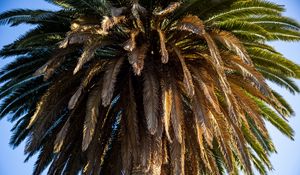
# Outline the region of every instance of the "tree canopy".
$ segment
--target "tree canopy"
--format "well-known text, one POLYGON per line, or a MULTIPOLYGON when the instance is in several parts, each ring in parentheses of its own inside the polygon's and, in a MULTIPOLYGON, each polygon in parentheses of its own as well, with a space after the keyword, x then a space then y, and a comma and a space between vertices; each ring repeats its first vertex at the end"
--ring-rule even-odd
POLYGON ((59 11, 20 9, 11 10, 0 14, 0 24, 15 26, 22 24, 33 24, 34 28, 0 50, 0 58, 16 57, 13 61, 2 68, 0 72, 0 97, 2 101, 0 108, 0 118, 8 116, 10 121, 15 123, 10 143, 15 147, 25 140, 27 159, 38 153, 33 174, 38 175, 49 165, 48 174, 98 174, 105 175, 116 174, 187 175, 210 174, 252 174, 255 167, 262 175, 273 169, 268 156, 276 151, 264 122, 269 122, 289 138, 293 139, 294 132, 287 122, 288 118, 294 114, 293 110, 281 95, 268 86, 266 80, 276 83, 294 94, 299 93, 299 89, 293 80, 300 78, 300 67, 270 46, 267 42, 276 40, 289 41, 300 41, 300 26, 298 22, 282 15, 285 7, 263 0, 89 0, 46 0, 60 7, 59 11))

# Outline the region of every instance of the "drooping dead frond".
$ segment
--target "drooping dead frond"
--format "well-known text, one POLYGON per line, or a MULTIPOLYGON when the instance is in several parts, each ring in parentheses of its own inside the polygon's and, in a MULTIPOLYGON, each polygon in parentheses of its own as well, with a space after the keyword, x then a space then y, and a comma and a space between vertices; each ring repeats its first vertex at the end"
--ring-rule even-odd
POLYGON ((95 63, 91 65, 89 69, 87 70, 85 76, 83 77, 85 77, 81 83, 81 87, 82 85, 85 89, 86 88, 93 78, 101 73, 105 67, 105 66, 107 62, 105 61, 96 61, 95 63))
POLYGON ((162 97, 163 111, 163 115, 164 127, 166 135, 169 141, 171 142, 172 140, 170 136, 169 130, 170 130, 171 112, 173 100, 172 97, 172 91, 171 87, 167 84, 163 84, 165 85, 162 85, 162 97))
POLYGON ((266 83, 263 78, 261 74, 258 72, 252 67, 248 68, 250 67, 236 63, 233 63, 234 66, 237 66, 237 70, 238 68, 242 73, 243 77, 250 79, 256 88, 260 90, 264 95, 269 96, 270 93, 266 83))
MULTIPOLYGON (((202 134, 206 140, 206 141, 211 147, 213 139, 212 125, 207 115, 207 110, 204 105, 199 101, 201 100, 200 91, 199 93, 197 89, 193 100, 193 104, 192 108, 194 112, 194 116, 197 129, 199 144, 202 144, 202 134)), ((204 149, 203 147, 202 149, 204 149)))
POLYGON ((45 64, 34 73, 34 76, 43 75, 44 75, 44 79, 45 81, 49 79, 55 72, 55 71, 65 60, 65 56, 61 57, 57 57, 53 58, 45 64))
POLYGON ((78 60, 78 62, 73 72, 73 74, 75 74, 82 68, 84 64, 91 60, 94 56, 96 50, 99 45, 99 43, 97 42, 90 42, 84 47, 83 52, 78 60))
POLYGON ((136 39, 137 35, 141 32, 138 30, 134 30, 130 32, 130 38, 125 44, 124 48, 127 52, 128 51, 132 52, 136 47, 136 39))
POLYGON ((188 96, 191 97, 193 96, 195 92, 194 91, 194 85, 191 74, 185 62, 185 60, 183 56, 177 48, 174 49, 176 54, 180 61, 182 68, 184 77, 183 82, 185 86, 186 91, 188 96))
POLYGON ((173 84, 172 89, 172 99, 171 116, 171 121, 174 134, 177 141, 180 145, 183 141, 183 137, 182 132, 183 132, 182 128, 183 112, 182 104, 180 95, 177 89, 176 89, 173 84))
POLYGON ((99 116, 99 109, 101 102, 101 86, 98 85, 98 86, 93 89, 90 93, 87 102, 86 114, 85 118, 83 134, 82 149, 82 151, 86 151, 94 135, 97 119, 99 116))
POLYGON ((102 103, 104 106, 108 106, 111 102, 112 96, 113 98, 114 89, 117 78, 118 75, 124 60, 124 58, 115 59, 115 60, 111 62, 110 63, 106 68, 106 71, 103 78, 103 84, 101 96, 102 98, 102 103))
POLYGON ((237 121, 236 114, 236 112, 235 112, 231 96, 232 95, 230 87, 229 87, 227 78, 225 74, 224 68, 224 64, 221 57, 219 50, 216 44, 209 34, 205 33, 203 36, 205 39, 208 45, 210 54, 212 56, 208 57, 208 59, 210 58, 213 64, 212 65, 218 76, 218 81, 221 89, 225 98, 227 106, 227 109, 230 117, 236 121, 237 121))
POLYGON ((171 2, 165 9, 158 11, 154 11, 153 13, 154 15, 162 17, 167 15, 173 12, 181 6, 181 3, 179 2, 171 2))
POLYGON ((74 108, 78 101, 83 91, 83 87, 81 86, 80 86, 70 100, 68 104, 68 109, 74 109, 74 108))
POLYGON ((144 71, 143 75, 144 79, 144 85, 143 94, 144 92, 143 99, 144 107, 146 122, 147 120, 147 126, 149 131, 153 136, 157 131, 159 116, 158 114, 159 102, 158 92, 159 88, 159 83, 154 73, 154 69, 150 67, 148 67, 148 69, 144 71))
POLYGON ((203 35, 205 32, 203 21, 198 18, 200 17, 190 15, 189 16, 185 16, 179 23, 177 27, 179 30, 186 31, 199 35, 203 35))
POLYGON ((140 147, 139 145, 140 153, 140 163, 139 167, 135 169, 137 171, 133 171, 133 173, 142 174, 146 174, 150 172, 151 166, 152 165, 151 162, 152 146, 152 142, 150 133, 145 130, 143 130, 141 134, 141 135, 145 136, 140 138, 140 147))
POLYGON ((68 132, 70 125, 70 123, 69 118, 65 123, 64 125, 58 134, 55 141, 54 148, 54 153, 58 153, 60 152, 63 145, 68 132))
POLYGON ((69 48, 63 49, 58 49, 56 52, 58 53, 52 57, 51 58, 50 60, 41 67, 35 71, 36 72, 32 75, 35 76, 44 75, 44 79, 45 81, 49 79, 55 72, 57 68, 58 68, 63 64, 66 59, 66 55, 73 51, 74 48, 70 47, 69 48))
POLYGON ((162 63, 168 63, 169 57, 168 51, 166 47, 166 41, 165 34, 162 30, 158 29, 157 30, 157 31, 159 35, 160 41, 160 45, 161 59, 162 63))
POLYGON ((125 174, 130 172, 131 169, 138 169, 139 156, 140 151, 139 146, 140 139, 139 134, 139 130, 136 105, 135 101, 134 92, 132 85, 132 81, 129 77, 128 86, 128 87, 126 91, 124 91, 124 95, 128 96, 128 99, 124 100, 123 103, 126 104, 125 112, 124 116, 122 116, 121 124, 121 128, 123 137, 122 142, 123 146, 121 150, 122 156, 122 162, 123 170, 125 174))
POLYGON ((251 116, 251 117, 259 130, 265 137, 269 137, 267 135, 267 130, 265 124, 265 123, 261 117, 258 106, 254 103, 256 102, 252 100, 241 87, 236 85, 237 84, 232 83, 231 85, 233 89, 233 93, 234 93, 236 98, 240 104, 244 106, 244 110, 246 114, 247 115, 251 116))
MULTIPOLYGON (((84 175, 85 174, 89 174, 96 173, 100 171, 99 169, 101 166, 103 156, 106 142, 107 142, 108 136, 109 131, 105 132, 107 128, 110 121, 106 118, 109 117, 104 115, 107 113, 107 108, 102 107, 104 106, 100 106, 99 109, 99 116, 98 116, 96 125, 94 135, 90 144, 85 153, 87 157, 88 161, 87 161, 83 170, 84 175)), ((81 145, 79 146, 82 146, 82 142, 81 145)), ((101 97, 100 95, 99 98, 101 97)))
MULTIPOLYGON (((204 145, 205 145, 204 138, 205 137, 206 137, 206 140, 207 140, 210 142, 211 142, 212 141, 208 140, 209 138, 207 138, 207 137, 208 136, 203 136, 203 131, 206 132, 207 132, 207 129, 203 130, 203 128, 202 124, 196 121, 195 126, 196 124, 196 130, 198 145, 199 145, 201 161, 204 163, 204 167, 206 167, 210 173, 211 171, 212 173, 212 168, 209 160, 209 156, 208 156, 206 151, 204 150, 206 149, 204 145)), ((211 144, 211 143, 208 143, 210 144, 211 144)))
POLYGON ((177 174, 184 175, 185 173, 185 163, 185 146, 184 142, 181 142, 181 143, 176 140, 170 144, 170 155, 172 167, 172 174, 177 175, 177 174))
POLYGON ((68 106, 69 109, 74 109, 75 106, 82 93, 88 84, 94 76, 98 74, 103 68, 104 63, 100 61, 100 62, 95 63, 87 72, 86 78, 81 82, 81 84, 75 93, 69 101, 68 106))
POLYGON ((233 35, 232 33, 225 31, 214 30, 211 35, 217 40, 219 41, 230 50, 235 52, 246 64, 248 64, 252 65, 252 61, 251 61, 249 56, 245 48, 238 38, 233 35))
POLYGON ((108 31, 116 25, 125 21, 126 19, 126 17, 124 16, 114 16, 112 17, 104 16, 102 22, 101 26, 103 34, 106 35, 108 34, 108 31))
POLYGON ((265 101, 269 102, 268 98, 262 94, 262 92, 254 86, 247 82, 248 83, 240 81, 241 77, 239 76, 230 75, 229 77, 228 75, 228 81, 229 79, 230 83, 232 83, 241 87, 247 92, 253 95, 254 96, 259 98, 265 101))
POLYGON ((70 99, 74 92, 73 87, 78 86, 78 81, 76 76, 71 76, 70 74, 66 74, 61 80, 57 82, 49 88, 47 92, 43 95, 37 105, 36 109, 27 126, 28 129, 31 129, 32 133, 30 140, 26 146, 26 152, 30 152, 35 150, 42 140, 44 135, 47 131, 52 125, 52 122, 56 120, 59 115, 63 115, 64 111, 67 106, 70 99), (48 109, 49 106, 52 106, 52 108, 48 109), (61 108, 62 105, 65 108, 61 108), (65 81, 67 79, 70 81, 65 81))
POLYGON ((163 142, 161 137, 155 137, 155 135, 152 139, 152 145, 151 143, 152 148, 151 150, 152 152, 151 157, 151 161, 150 174, 155 175, 161 175, 161 169, 163 162, 162 158, 163 146, 163 142))
POLYGON ((59 48, 66 48, 71 45, 74 44, 82 44, 89 40, 91 38, 91 34, 90 33, 86 33, 82 32, 83 33, 72 32, 68 32, 66 38, 62 41, 59 43, 59 48))
POLYGON ((131 52, 129 52, 128 62, 129 60, 129 62, 132 66, 134 73, 139 76, 141 75, 141 71, 143 70, 144 66, 144 64, 147 52, 148 52, 148 46, 146 43, 139 47, 138 47, 131 52))

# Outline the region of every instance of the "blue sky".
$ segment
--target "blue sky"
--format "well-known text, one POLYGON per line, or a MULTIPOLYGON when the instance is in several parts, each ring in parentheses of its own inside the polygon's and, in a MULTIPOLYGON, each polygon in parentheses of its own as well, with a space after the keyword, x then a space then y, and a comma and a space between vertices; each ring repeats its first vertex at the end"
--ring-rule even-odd
MULTIPOLYGON (((290 120, 291 125, 296 131, 295 141, 291 141, 270 125, 268 125, 271 135, 277 149, 278 153, 271 156, 271 160, 275 168, 274 172, 270 172, 270 175, 300 175, 300 165, 299 167, 300 158, 300 95, 293 96, 285 90, 273 85, 272 86, 274 89, 282 94, 291 104, 297 115, 290 120)), ((14 150, 8 145, 11 134, 9 129, 13 126, 4 119, 0 121, 0 175, 31 175, 35 158, 34 156, 29 162, 25 163, 23 162, 26 157, 23 155, 24 143, 14 150)), ((55 7, 41 0, 0 0, 0 13, 8 10, 17 8, 44 9, 54 9, 55 7)), ((30 26, 22 25, 22 26, 11 28, 7 26, 0 26, 0 48, 4 45, 14 41, 18 36, 27 31, 30 26)), ((279 51, 292 60, 300 64, 300 43, 271 42, 271 44, 279 51)), ((300 14, 299 10, 300 4, 300 0, 271 0, 274 2, 286 6, 287 11, 284 15, 291 17, 300 21, 300 14)), ((5 60, 0 60, 0 67, 6 64, 10 59, 5 60)), ((300 80, 296 82, 300 87, 300 80)))

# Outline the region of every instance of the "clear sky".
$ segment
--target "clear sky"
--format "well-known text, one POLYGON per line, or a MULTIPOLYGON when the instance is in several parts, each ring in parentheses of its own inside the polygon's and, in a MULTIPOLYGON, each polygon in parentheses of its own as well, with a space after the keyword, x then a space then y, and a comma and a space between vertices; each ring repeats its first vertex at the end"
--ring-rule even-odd
MULTIPOLYGON (((293 96, 285 90, 273 85, 271 86, 283 95, 290 103, 295 110, 296 114, 290 121, 291 126, 295 129, 296 134, 294 142, 284 136, 271 126, 268 125, 271 135, 277 149, 278 153, 271 156, 271 160, 275 168, 275 170, 269 173, 272 175, 300 175, 300 95, 293 96)), ((24 143, 14 150, 8 145, 11 134, 10 130, 13 126, 4 119, 0 121, 0 175, 28 175, 32 174, 34 162, 36 158, 34 156, 28 163, 23 163, 26 157, 23 155, 24 143)), ((54 9, 57 8, 41 0, 0 0, 0 13, 12 9, 19 8, 42 9, 54 9)), ((23 33, 27 31, 30 26, 22 25, 22 26, 11 28, 7 26, 0 26, 0 49, 4 45, 10 43, 23 33)), ((271 44, 279 51, 292 60, 300 64, 300 43, 271 42, 271 44)), ((285 5, 287 10, 285 15, 291 17, 300 21, 300 0, 270 0, 281 5, 285 5)), ((0 67, 6 64, 10 59, 6 60, 0 60, 0 67)), ((300 80, 296 82, 300 87, 300 80)))

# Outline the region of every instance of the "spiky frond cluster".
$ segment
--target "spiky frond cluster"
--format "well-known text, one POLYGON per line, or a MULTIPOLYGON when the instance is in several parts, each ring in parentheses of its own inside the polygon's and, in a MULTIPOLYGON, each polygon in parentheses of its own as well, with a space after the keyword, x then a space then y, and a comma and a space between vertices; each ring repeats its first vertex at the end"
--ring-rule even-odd
POLYGON ((272 81, 295 93, 300 91, 291 79, 300 77, 300 67, 265 43, 272 40, 300 41, 300 25, 295 21, 282 15, 283 7, 266 1, 258 0, 110 0, 47 0, 61 7, 60 11, 30 10, 25 9, 8 11, 0 15, 0 23, 14 26, 25 23, 37 26, 11 44, 4 47, 0 52, 1 57, 17 56, 15 60, 2 69, 0 79, 3 83, 0 96, 3 100, 1 108, 1 118, 10 113, 10 120, 15 123, 11 140, 12 146, 18 146, 23 140, 27 139, 25 151, 29 158, 36 153, 39 153, 33 174, 39 174, 50 164, 49 174, 76 174, 80 171, 84 174, 101 174, 105 175, 128 174, 174 175, 185 174, 189 175, 208 174, 238 174, 241 170, 247 174, 253 174, 253 166, 262 174, 266 174, 267 169, 273 169, 268 156, 276 150, 265 126, 266 121, 270 122, 288 137, 293 138, 293 131, 287 123, 285 119, 294 113, 283 97, 266 85, 266 80, 272 81))

